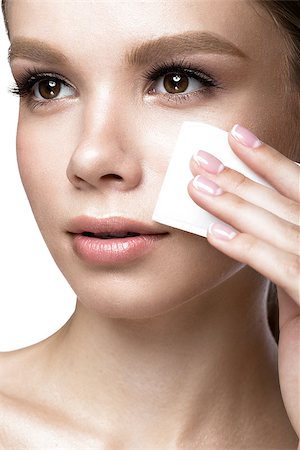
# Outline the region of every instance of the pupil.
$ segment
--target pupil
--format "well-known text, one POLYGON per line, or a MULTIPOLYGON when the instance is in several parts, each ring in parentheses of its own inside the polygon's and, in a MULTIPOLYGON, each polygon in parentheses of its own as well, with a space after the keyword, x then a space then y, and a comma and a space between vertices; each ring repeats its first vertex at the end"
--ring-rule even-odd
POLYGON ((178 73, 170 73, 165 75, 164 82, 164 88, 170 93, 183 93, 187 88, 189 83, 188 82, 188 78, 186 75, 182 75, 178 73))
POLYGON ((60 84, 54 80, 44 80, 39 83, 39 92, 42 97, 46 99, 51 99, 55 97, 59 94, 60 90, 60 84))

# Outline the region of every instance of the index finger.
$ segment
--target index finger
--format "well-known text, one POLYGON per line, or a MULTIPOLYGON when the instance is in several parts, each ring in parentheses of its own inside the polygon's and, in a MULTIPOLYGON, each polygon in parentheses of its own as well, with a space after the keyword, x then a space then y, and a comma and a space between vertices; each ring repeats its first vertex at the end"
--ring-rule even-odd
POLYGON ((297 162, 291 160, 270 146, 262 142, 248 130, 238 125, 233 127, 228 138, 230 146, 240 159, 241 159, 253 170, 267 181, 279 192, 288 198, 300 202, 300 168, 297 162), (249 145, 252 137, 253 146, 249 145))

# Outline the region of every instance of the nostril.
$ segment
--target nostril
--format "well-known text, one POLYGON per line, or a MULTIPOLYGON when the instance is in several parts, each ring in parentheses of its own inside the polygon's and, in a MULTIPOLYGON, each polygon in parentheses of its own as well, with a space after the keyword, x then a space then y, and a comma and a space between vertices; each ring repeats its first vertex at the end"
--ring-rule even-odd
POLYGON ((76 182, 80 182, 84 181, 82 178, 76 175, 74 175, 74 178, 76 182))
POLYGON ((100 178, 105 179, 111 179, 121 181, 123 178, 120 176, 116 174, 108 174, 103 176, 100 178))

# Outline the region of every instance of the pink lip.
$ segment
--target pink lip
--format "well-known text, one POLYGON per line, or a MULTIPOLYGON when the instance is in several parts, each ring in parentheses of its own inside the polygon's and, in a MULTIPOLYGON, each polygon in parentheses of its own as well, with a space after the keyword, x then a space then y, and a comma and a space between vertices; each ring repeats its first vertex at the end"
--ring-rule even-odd
POLYGON ((154 248, 160 240, 169 233, 160 230, 158 225, 150 225, 120 217, 114 217, 101 219, 85 216, 80 216, 73 219, 69 224, 68 231, 73 234, 73 247, 76 254, 85 261, 92 264, 103 265, 109 265, 130 262, 145 255, 154 248), (130 236, 106 239, 82 234, 87 233, 99 234, 103 233, 107 234, 124 233, 139 233, 139 236, 130 236))

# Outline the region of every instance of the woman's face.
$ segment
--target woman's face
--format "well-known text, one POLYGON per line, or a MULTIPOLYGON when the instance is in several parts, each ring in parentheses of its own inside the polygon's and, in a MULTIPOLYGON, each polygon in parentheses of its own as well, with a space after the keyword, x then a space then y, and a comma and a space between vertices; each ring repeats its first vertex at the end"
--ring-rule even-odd
POLYGON ((17 154, 22 180, 39 227, 56 262, 83 304, 108 316, 121 317, 149 317, 160 314, 204 293, 233 276, 243 266, 211 247, 205 238, 157 224, 151 219, 158 194, 181 123, 186 120, 198 120, 228 130, 237 122, 249 127, 261 138, 284 152, 288 146, 291 133, 285 131, 288 121, 284 96, 284 50, 281 36, 266 13, 252 2, 238 0, 166 1, 100 1, 48 1, 8 1, 8 17, 12 45, 11 62, 13 74, 17 82, 29 78, 32 71, 49 74, 66 82, 44 81, 34 87, 31 96, 21 98, 17 140, 17 154), (75 252, 69 222, 81 215, 100 218, 121 217, 141 221, 152 226, 158 232, 168 232, 150 251, 127 263, 89 264, 75 252), (177 78, 169 74, 177 71, 177 78))

